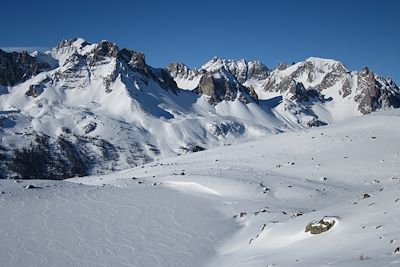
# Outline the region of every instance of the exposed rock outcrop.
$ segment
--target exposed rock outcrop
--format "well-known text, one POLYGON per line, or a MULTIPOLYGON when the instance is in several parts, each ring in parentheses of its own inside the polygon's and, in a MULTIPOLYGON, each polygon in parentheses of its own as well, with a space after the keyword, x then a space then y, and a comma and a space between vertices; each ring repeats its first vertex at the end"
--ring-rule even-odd
POLYGON ((225 100, 228 101, 233 101, 237 98, 244 103, 248 103, 253 100, 254 101, 258 101, 257 94, 251 89, 247 88, 240 84, 227 78, 222 76, 218 77, 208 74, 202 76, 198 85, 197 89, 196 89, 198 93, 203 94, 209 97, 210 103, 215 104, 225 100))
POLYGON ((198 77, 201 73, 195 69, 191 69, 184 64, 182 63, 170 63, 166 68, 166 70, 170 73, 172 77, 180 79, 192 80, 198 77))
POLYGON ((324 218, 318 221, 315 221, 308 224, 305 229, 305 232, 309 232, 312 234, 320 234, 329 230, 335 225, 337 218, 335 217, 324 217, 324 218))
POLYGON ((400 89, 396 86, 390 78, 386 80, 379 77, 375 77, 375 75, 369 68, 365 67, 361 71, 357 73, 357 89, 358 93, 355 97, 355 99, 359 104, 358 108, 362 114, 366 114, 381 108, 393 107, 396 108, 400 107, 400 89))
POLYGON ((236 78, 238 82, 242 84, 251 79, 264 80, 268 77, 269 73, 269 69, 265 65, 258 61, 248 61, 243 59, 241 60, 225 60, 215 57, 201 67, 200 71, 204 71, 208 73, 214 73, 224 69, 231 74, 236 78))
POLYGON ((324 97, 319 91, 312 89, 307 90, 301 82, 296 82, 292 80, 287 91, 289 93, 288 95, 291 100, 303 103, 306 102, 315 101, 319 101, 324 102, 324 97))
POLYGON ((36 58, 31 56, 26 52, 16 52, 8 53, 0 49, 0 85, 8 86, 12 86, 25 81, 41 72, 46 71, 51 69, 51 66, 48 64, 43 62, 39 62, 36 58))

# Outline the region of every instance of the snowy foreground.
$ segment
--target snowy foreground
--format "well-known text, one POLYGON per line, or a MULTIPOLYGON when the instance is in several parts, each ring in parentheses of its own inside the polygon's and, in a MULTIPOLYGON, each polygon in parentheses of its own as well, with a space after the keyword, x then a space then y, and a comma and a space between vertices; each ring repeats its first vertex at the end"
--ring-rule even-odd
POLYGON ((390 111, 355 118, 329 126, 291 133, 285 133, 238 145, 224 147, 154 162, 144 166, 118 173, 61 181, 0 181, 0 266, 400 266, 400 256, 395 251, 400 245, 400 111, 390 111), (305 228, 311 222, 325 218, 336 221, 331 230, 318 234, 305 233, 305 228), (37 188, 24 188, 30 184, 37 188))

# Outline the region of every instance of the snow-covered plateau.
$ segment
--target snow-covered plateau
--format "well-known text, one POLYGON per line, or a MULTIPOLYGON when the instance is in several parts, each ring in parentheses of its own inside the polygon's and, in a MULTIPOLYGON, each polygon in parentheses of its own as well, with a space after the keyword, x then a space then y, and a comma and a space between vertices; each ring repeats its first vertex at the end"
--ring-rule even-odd
POLYGON ((284 133, 238 144, 160 160, 135 168, 106 175, 91 176, 60 181, 30 180, 0 180, 0 260, 2 266, 392 266, 400 266, 400 232, 398 228, 400 220, 400 110, 390 110, 352 118, 327 126, 284 133))

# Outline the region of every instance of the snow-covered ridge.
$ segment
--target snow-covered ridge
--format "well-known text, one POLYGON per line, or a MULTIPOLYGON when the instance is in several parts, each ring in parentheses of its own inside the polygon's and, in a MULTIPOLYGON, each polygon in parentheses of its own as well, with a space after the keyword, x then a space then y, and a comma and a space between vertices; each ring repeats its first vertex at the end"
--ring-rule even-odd
POLYGON ((68 177, 124 169, 158 159, 258 138, 262 136, 323 125, 382 109, 399 107, 399 88, 392 80, 381 78, 369 69, 351 73, 342 63, 336 61, 313 58, 291 65, 281 65, 273 71, 258 61, 212 59, 197 70, 192 70, 183 64, 174 63, 160 70, 147 65, 143 52, 120 48, 117 44, 104 40, 94 45, 80 38, 62 41, 57 47, 43 53, 0 53, 0 65, 12 64, 12 68, 0 68, 0 126, 1 140, 0 151, 2 176, 6 178, 12 177, 62 179, 68 177))
POLYGON ((269 69, 265 65, 258 61, 248 61, 244 59, 238 60, 226 60, 216 57, 215 57, 203 65, 198 69, 190 69, 182 63, 171 63, 167 68, 176 81, 179 87, 185 89, 194 89, 198 85, 201 75, 220 73, 224 71, 228 72, 236 78, 239 83, 244 83, 248 80, 255 79, 260 80, 264 80, 268 77, 269 69))
POLYGON ((324 105, 325 113, 331 113, 332 120, 339 120, 362 113, 366 114, 383 108, 394 107, 400 107, 400 91, 397 85, 389 78, 383 78, 365 67, 359 71, 351 71, 341 62, 331 59, 311 57, 303 61, 291 65, 279 64, 276 68, 271 70, 258 61, 234 60, 225 60, 215 57, 206 63, 198 70, 191 70, 186 67, 184 71, 180 72, 168 69, 179 86, 183 88, 194 89, 199 85, 200 77, 207 75, 217 75, 221 73, 229 73, 241 84, 255 91, 259 99, 270 99, 277 96, 284 95, 298 87, 303 87, 306 91, 317 90, 328 99, 333 101, 324 105), (334 112, 337 106, 341 107, 342 112, 334 112))

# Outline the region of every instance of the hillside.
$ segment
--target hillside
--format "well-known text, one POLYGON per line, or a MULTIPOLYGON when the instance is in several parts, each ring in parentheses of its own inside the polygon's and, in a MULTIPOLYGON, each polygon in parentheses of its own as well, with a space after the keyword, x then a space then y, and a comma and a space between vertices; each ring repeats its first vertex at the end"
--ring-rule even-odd
POLYGON ((284 133, 241 144, 222 147, 153 162, 143 166, 107 175, 92 176, 61 181, 0 181, 1 242, 0 257, 4 266, 69 266, 73 265, 98 266, 395 266, 400 263, 398 251, 400 236, 398 229, 400 214, 399 201, 400 114, 396 109, 353 118, 328 126, 284 133), (308 223, 323 220, 334 223, 332 228, 319 234, 304 232, 308 223))

